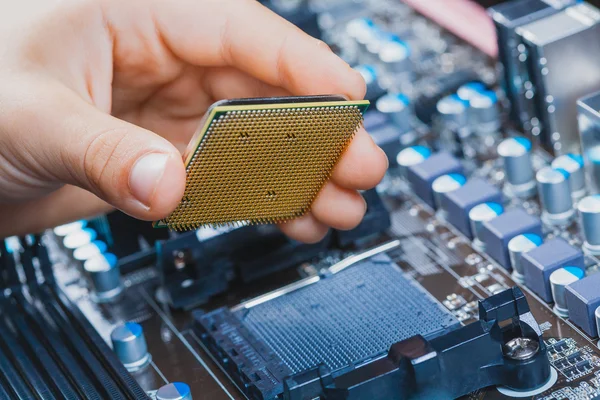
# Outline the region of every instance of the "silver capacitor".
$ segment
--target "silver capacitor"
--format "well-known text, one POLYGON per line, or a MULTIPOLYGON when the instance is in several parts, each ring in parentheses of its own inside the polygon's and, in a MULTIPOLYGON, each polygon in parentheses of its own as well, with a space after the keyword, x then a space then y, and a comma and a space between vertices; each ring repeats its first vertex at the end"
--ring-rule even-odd
POLYGON ((566 225, 570 222, 574 215, 573 203, 568 179, 570 175, 565 170, 548 167, 544 167, 537 172, 536 177, 538 185, 538 190, 543 210, 542 215, 542 219, 546 224, 559 226, 566 225))
POLYGON ((397 156, 396 159, 400 174, 402 177, 406 178, 406 172, 409 167, 420 164, 431 156, 431 150, 424 146, 418 145, 414 145, 416 146, 411 146, 400 151, 397 156))
POLYGON ((472 244, 475 249, 481 251, 485 251, 485 245, 481 238, 481 231, 483 227, 483 223, 491 220, 502 214, 504 210, 502 205, 494 202, 485 202, 473 207, 469 212, 469 218, 471 230, 474 238, 472 244))
POLYGON ((444 214, 441 208, 441 198, 444 193, 449 193, 454 191, 458 189, 463 186, 466 182, 466 178, 464 175, 456 173, 449 174, 443 175, 435 179, 432 184, 432 188, 435 207, 440 212, 442 217, 444 214))
POLYGON ((520 283, 524 283, 524 273, 522 263, 522 255, 538 247, 542 244, 543 240, 539 235, 531 233, 524 233, 526 234, 521 234, 511 239, 508 244, 509 257, 511 262, 512 270, 512 276, 514 280, 520 283))
POLYGON ((123 288, 121 283, 120 270, 117 261, 117 257, 111 253, 100 254, 87 260, 83 264, 93 288, 92 297, 96 302, 108 302, 116 298, 121 293, 123 288))
POLYGON ((458 95, 454 94, 454 95, 445 96, 436 103, 436 122, 439 128, 443 129, 447 124, 449 128, 463 128, 467 126, 468 118, 468 102, 461 99, 458 95))
POLYGON ((147 345, 142 326, 136 323, 128 322, 114 328, 111 334, 111 340, 114 352, 126 368, 130 372, 139 370, 151 362, 151 356, 148 350, 147 345))
POLYGON ((561 169, 567 171, 569 174, 569 181, 572 197, 577 200, 585 196, 586 190, 585 174, 583 157, 578 154, 569 153, 558 157, 552 162, 551 166, 556 169, 561 169))
POLYGON ((500 114, 498 104, 498 99, 496 93, 488 90, 484 90, 471 98, 469 102, 469 112, 473 125, 473 130, 481 135, 486 135, 493 134, 499 131, 501 125, 500 114))
POLYGON ((600 195, 593 195, 582 198, 578 203, 577 207, 584 238, 583 250, 591 254, 600 255, 600 195))
POLYGON ((506 181, 505 187, 505 191, 508 196, 513 196, 521 198, 528 198, 534 195, 536 190, 536 186, 535 175, 531 159, 531 141, 523 137, 512 137, 504 140, 498 145, 497 152, 503 161, 506 181))
POLYGON ((156 400, 192 400, 191 389, 187 384, 180 382, 173 382, 163 386, 157 391, 156 396, 156 400))
POLYGON ((396 126, 401 134, 403 134, 412 130, 412 117, 413 113, 410 104, 410 100, 405 95, 398 93, 389 93, 376 100, 376 109, 381 113, 390 117, 390 118, 396 126))
POLYGON ((566 286, 584 278, 585 274, 584 270, 578 267, 572 266, 566 266, 551 273, 549 278, 553 300, 555 304, 553 310, 554 308, 555 313, 562 317, 568 317, 568 309, 565 294, 566 286))
POLYGON ((410 58, 411 52, 410 47, 407 43, 392 35, 384 39, 380 44, 378 50, 379 60, 390 73, 410 76, 413 70, 412 62, 410 58))

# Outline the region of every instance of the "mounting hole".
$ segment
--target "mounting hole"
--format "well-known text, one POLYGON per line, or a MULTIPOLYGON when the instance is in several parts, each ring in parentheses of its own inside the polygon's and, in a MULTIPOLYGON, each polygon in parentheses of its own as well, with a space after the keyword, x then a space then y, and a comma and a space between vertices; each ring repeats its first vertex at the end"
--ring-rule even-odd
POLYGON ((536 389, 525 391, 520 391, 508 388, 503 386, 501 387, 497 387, 497 390, 503 395, 515 398, 523 398, 535 396, 544 392, 549 389, 556 384, 558 378, 558 374, 556 370, 551 367, 550 378, 545 384, 540 387, 536 389))

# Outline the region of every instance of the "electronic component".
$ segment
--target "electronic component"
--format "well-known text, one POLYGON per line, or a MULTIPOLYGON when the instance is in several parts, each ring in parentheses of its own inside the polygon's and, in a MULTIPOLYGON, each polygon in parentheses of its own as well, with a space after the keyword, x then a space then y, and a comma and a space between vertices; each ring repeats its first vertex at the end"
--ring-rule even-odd
POLYGON ((100 254, 85 261, 84 264, 84 269, 88 274, 90 282, 93 288, 92 296, 96 301, 101 302, 110 301, 120 295, 123 289, 121 282, 119 266, 117 264, 117 257, 110 253, 100 254))
POLYGON ((53 229, 54 234, 59 237, 64 237, 73 232, 83 230, 87 225, 87 221, 83 220, 79 220, 74 222, 58 226, 53 229))
POLYGON ((156 224, 178 230, 192 229, 205 225, 219 225, 238 222, 257 223, 283 222, 300 216, 309 210, 311 204, 360 125, 362 116, 369 103, 365 101, 350 102, 339 96, 308 96, 310 97, 230 100, 215 103, 207 113, 201 129, 191 141, 186 154, 187 183, 182 201, 172 214, 156 224))
POLYGON ((502 158, 504 165, 506 183, 505 184, 505 191, 507 195, 525 198, 531 197, 535 193, 536 185, 533 167, 530 154, 532 145, 529 139, 522 137, 514 137, 506 139, 499 144, 497 149, 498 155, 502 158))
POLYGON ((151 356, 148 350, 147 345, 142 326, 133 322, 128 322, 123 324, 116 326, 111 333, 111 339, 113 350, 126 369, 131 372, 139 370, 143 368, 151 362, 151 356))
POLYGON ((484 135, 497 133, 501 126, 500 113, 498 105, 498 98, 495 92, 487 90, 484 90, 471 98, 469 101, 469 114, 473 125, 472 129, 480 135, 484 135))
POLYGON ((408 167, 407 178, 415 194, 420 197, 423 201, 431 207, 435 207, 433 195, 432 184, 435 179, 443 175, 454 173, 463 174, 463 168, 460 162, 451 155, 445 152, 440 152, 432 155, 421 162, 408 167))
POLYGON ((511 118, 520 124, 521 128, 530 133, 533 127, 531 121, 535 113, 535 106, 532 100, 535 88, 533 86, 526 61, 528 56, 527 49, 516 31, 517 28, 555 13, 559 11, 542 0, 521 0, 505 2, 488 9, 488 12, 492 18, 496 27, 498 46, 499 60, 502 67, 502 83, 507 96, 511 103, 511 118))
POLYGON ((259 392, 266 398, 272 398, 283 391, 283 377, 305 372, 324 363, 330 370, 336 370, 385 353, 391 344, 419 333, 426 337, 434 337, 455 327, 458 323, 443 306, 430 297, 417 283, 403 273, 387 256, 378 255, 370 259, 352 265, 336 274, 310 278, 305 282, 263 298, 248 301, 232 310, 220 309, 207 314, 197 313, 194 328, 208 348, 220 355, 219 360, 237 382, 245 382, 246 393, 259 392), (414 316, 418 309, 419 315, 418 323, 414 323, 414 316), (360 313, 361 319, 354 318, 360 313))
POLYGON ((586 190, 585 174, 583 157, 578 154, 569 153, 558 157, 552 161, 551 167, 555 169, 560 169, 568 172, 569 177, 568 178, 571 193, 574 199, 577 200, 585 196, 586 190))
POLYGON ((485 251, 485 243, 482 241, 481 234, 483 227, 483 223, 491 220, 502 214, 504 210, 502 204, 491 202, 487 202, 474 206, 469 212, 469 220, 470 230, 473 237, 473 246, 481 251, 485 251))
POLYGON ((582 153, 585 165, 587 181, 591 193, 600 193, 600 92, 599 92, 578 100, 577 104, 578 108, 578 118, 582 149, 582 153))
MULTIPOLYGON (((467 181, 460 189, 444 194, 441 198, 441 207, 447 214, 447 220, 462 233, 469 238, 473 238, 473 234, 469 220, 469 214, 472 208, 481 203, 502 203, 502 194, 496 187, 479 178, 474 178, 467 181)), ((497 208, 493 208, 492 214, 497 214, 497 208)), ((482 215, 488 216, 487 209, 482 215)))
POLYGON ((405 177, 407 177, 407 171, 409 167, 420 164, 431 156, 431 150, 423 146, 417 145, 406 148, 399 152, 396 158, 396 161, 398 165, 400 174, 405 177))
POLYGON ((562 267, 571 266, 583 269, 585 266, 583 255, 581 251, 567 243, 564 239, 558 238, 554 238, 544 242, 544 243, 522 255, 522 263, 526 286, 547 302, 552 302, 552 295, 550 281, 550 277, 551 273, 562 267))
POLYGON ((394 124, 399 136, 412 130, 412 126, 411 122, 413 113, 410 104, 410 100, 405 95, 396 93, 397 94, 387 94, 378 99, 376 103, 376 110, 389 117, 394 124))
POLYGON ((598 336, 598 332, 594 315, 595 311, 600 305, 600 292, 598 289, 600 286, 600 274, 593 274, 573 283, 566 287, 566 297, 568 308, 569 317, 570 321, 577 325, 587 334, 593 337, 598 336))
POLYGON ((483 243, 485 244, 486 252, 503 267, 510 270, 511 266, 508 251, 508 242, 516 236, 526 233, 531 233, 542 236, 541 221, 536 217, 528 214, 523 209, 517 208, 506 211, 495 218, 484 222, 480 235, 483 243))
POLYGON ((511 239, 508 244, 509 256, 512 268, 512 276, 518 283, 525 283, 524 272, 522 262, 522 255, 533 249, 537 248, 542 244, 543 240, 540 236, 532 233, 526 233, 517 236, 511 239))
POLYGON ((536 177, 540 199, 543 208, 542 219, 546 224, 553 225, 567 225, 572 219, 574 215, 573 203, 569 183, 569 173, 562 169, 555 169, 551 167, 544 167, 537 172, 536 177))
POLYGON ((534 98, 536 105, 536 118, 541 124, 541 141, 550 151, 560 154, 580 151, 580 141, 577 128, 577 100, 581 97, 600 90, 600 71, 597 66, 600 61, 600 46, 597 39, 600 35, 600 11, 590 4, 582 3, 567 8, 557 13, 522 26, 517 29, 528 51, 528 65, 533 74, 534 98))
POLYGON ((450 129, 454 128, 458 130, 466 128, 468 117, 468 102, 462 99, 456 94, 452 94, 439 100, 436 105, 436 123, 440 126, 450 129))
POLYGON ((376 100, 383 96, 386 92, 381 86, 379 81, 380 77, 379 71, 377 67, 373 65, 366 64, 354 67, 354 69, 360 73, 365 81, 367 90, 366 91, 365 99, 371 102, 376 102, 376 100))
POLYGON ((413 69, 412 62, 410 58, 411 52, 410 47, 407 43, 392 35, 388 35, 382 42, 379 47, 378 52, 379 59, 390 72, 401 76, 405 75, 407 79, 411 76, 413 69))
POLYGON ((562 317, 568 317, 568 309, 565 294, 566 286, 584 278, 585 274, 584 270, 578 267, 570 266, 565 266, 567 267, 560 268, 551 273, 549 279, 551 287, 552 298, 554 302, 554 311, 562 317))
POLYGON ((191 389, 187 384, 180 382, 172 382, 161 387, 156 393, 156 400, 192 400, 191 389))
POLYGON ((457 190, 463 186, 466 182, 466 178, 461 174, 454 173, 452 174, 442 175, 434 180, 432 184, 432 188, 435 208, 438 209, 441 207, 441 199, 444 194, 452 192, 457 190))
POLYGON ((108 248, 105 242, 98 240, 94 241, 77 248, 73 252, 73 257, 74 259, 83 263, 87 260, 96 256, 102 254, 106 252, 108 248))
POLYGON ((97 237, 97 232, 90 228, 84 228, 82 229, 74 230, 66 235, 63 240, 63 244, 66 249, 73 251, 78 248, 88 244, 95 240, 97 237))
POLYGON ((580 216, 580 223, 583 231, 583 235, 585 240, 583 246, 584 251, 594 254, 600 254, 600 195, 591 195, 593 196, 588 196, 580 200, 577 206, 580 216))

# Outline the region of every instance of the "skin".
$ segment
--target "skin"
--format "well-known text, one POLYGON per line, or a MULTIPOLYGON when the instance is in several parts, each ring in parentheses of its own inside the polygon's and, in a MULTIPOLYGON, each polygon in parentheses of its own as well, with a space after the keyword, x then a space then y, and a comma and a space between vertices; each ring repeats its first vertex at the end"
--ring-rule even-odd
MULTIPOLYGON (((361 99, 366 91, 362 77, 331 52, 325 44, 306 35, 253 0, 0 0, 0 237, 37 231, 83 217, 93 216, 117 208, 136 218, 153 221, 167 216, 181 200, 185 184, 185 172, 181 154, 210 104, 226 98, 321 94, 342 94, 351 99, 361 99)), ((349 229, 358 225, 367 207, 357 190, 373 188, 382 178, 388 165, 385 155, 361 128, 313 205, 312 211, 300 219, 280 225, 286 234, 303 242, 319 241, 330 227, 349 229)))

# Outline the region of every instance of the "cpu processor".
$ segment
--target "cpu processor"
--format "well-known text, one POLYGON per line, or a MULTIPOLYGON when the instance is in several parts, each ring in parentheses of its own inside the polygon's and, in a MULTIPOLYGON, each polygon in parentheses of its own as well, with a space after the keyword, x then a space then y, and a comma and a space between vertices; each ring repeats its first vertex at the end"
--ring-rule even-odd
POLYGON ((341 95, 226 100, 215 103, 208 111, 198 132, 191 141, 184 155, 187 175, 184 195, 179 205, 168 217, 155 223, 155 227, 168 227, 175 230, 187 230, 205 226, 240 224, 280 223, 302 216, 309 210, 318 193, 329 178, 333 169, 362 123, 363 115, 369 105, 368 101, 349 101, 341 95))

